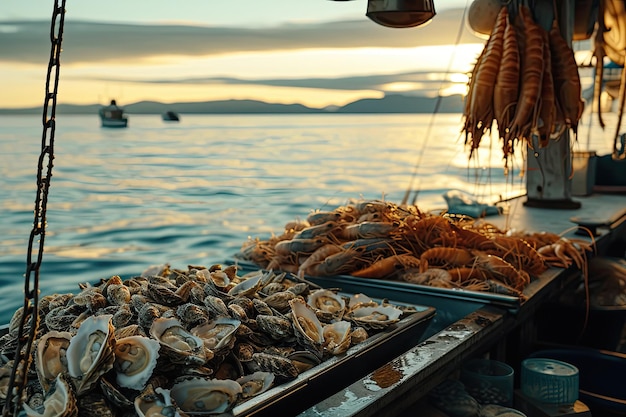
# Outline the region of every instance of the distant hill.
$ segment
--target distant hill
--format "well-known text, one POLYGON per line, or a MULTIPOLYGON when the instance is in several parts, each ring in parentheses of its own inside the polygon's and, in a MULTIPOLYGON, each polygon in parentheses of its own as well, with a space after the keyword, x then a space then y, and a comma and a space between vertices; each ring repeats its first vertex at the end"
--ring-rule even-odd
MULTIPOLYGON (((197 102, 163 103, 151 101, 144 101, 126 105, 122 104, 128 114, 160 114, 167 110, 172 110, 182 114, 277 114, 330 113, 434 113, 438 99, 418 96, 410 96, 398 94, 391 94, 379 99, 361 99, 343 106, 331 106, 324 108, 314 108, 298 104, 282 104, 253 100, 230 100, 197 102)), ((97 114, 100 104, 84 105, 58 104, 56 110, 58 114, 97 114)), ((441 97, 438 112, 443 113, 458 113, 463 111, 463 98, 459 95, 441 97)), ((43 108, 36 107, 32 108, 12 109, 0 109, 0 114, 41 114, 43 108)))

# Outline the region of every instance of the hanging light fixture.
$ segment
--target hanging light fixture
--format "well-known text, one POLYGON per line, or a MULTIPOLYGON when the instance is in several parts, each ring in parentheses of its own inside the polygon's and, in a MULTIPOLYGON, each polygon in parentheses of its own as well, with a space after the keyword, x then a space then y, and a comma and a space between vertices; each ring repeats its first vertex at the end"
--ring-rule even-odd
POLYGON ((436 14, 433 0, 368 0, 366 16, 376 23, 386 27, 397 28, 405 28, 419 26, 429 22, 436 14))

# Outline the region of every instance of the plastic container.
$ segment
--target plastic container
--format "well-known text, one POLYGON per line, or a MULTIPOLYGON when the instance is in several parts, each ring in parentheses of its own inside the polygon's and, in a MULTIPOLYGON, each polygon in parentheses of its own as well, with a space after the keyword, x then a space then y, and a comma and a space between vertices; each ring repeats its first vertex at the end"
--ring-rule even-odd
POLYGON ((505 363, 493 360, 485 359, 472 359, 463 365, 461 371, 461 381, 464 383, 466 391, 481 404, 496 404, 506 406, 511 406, 513 402, 514 382, 514 369, 505 363))
POLYGON ((530 398, 542 403, 547 404, 559 405, 572 404, 578 399, 579 391, 579 371, 577 367, 571 364, 558 360, 547 358, 530 358, 522 361, 521 368, 521 388, 523 393, 530 398))
POLYGON ((540 350, 528 356, 533 357, 540 357, 557 359, 575 365, 579 370, 579 399, 589 407, 593 415, 606 415, 610 413, 625 415, 626 411, 626 371, 626 354, 580 347, 568 347, 564 348, 540 350))

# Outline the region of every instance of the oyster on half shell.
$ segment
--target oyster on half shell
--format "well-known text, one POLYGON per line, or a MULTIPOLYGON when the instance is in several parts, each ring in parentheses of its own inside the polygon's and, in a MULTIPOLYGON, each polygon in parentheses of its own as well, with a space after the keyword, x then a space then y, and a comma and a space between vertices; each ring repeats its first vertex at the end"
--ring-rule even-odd
POLYGON ((288 302, 291 307, 292 323, 297 341, 305 348, 321 356, 322 352, 322 345, 324 341, 323 330, 322 325, 313 309, 300 298, 294 298, 288 302))
POLYGON ((236 382, 239 383, 242 388, 242 398, 249 398, 267 391, 273 384, 275 377, 274 373, 262 371, 257 371, 251 374, 245 375, 237 379, 236 382))
POLYGON ((76 334, 71 340, 66 352, 68 372, 72 379, 78 396, 87 391, 97 382, 99 378, 113 367, 115 342, 114 333, 114 328, 112 324, 112 314, 97 316, 90 316, 82 322, 76 334))
POLYGON ((307 302, 314 310, 321 320, 328 322, 341 319, 346 309, 346 303, 342 296, 333 291, 326 289, 319 289, 310 293, 308 297, 307 302))
POLYGON ((351 345, 351 323, 345 320, 341 320, 328 324, 324 325, 323 329, 324 345, 324 349, 332 355, 338 355, 346 352, 351 345))
POLYGON ((144 389, 156 366, 159 355, 160 343, 156 340, 142 336, 130 336, 117 340, 115 348, 115 357, 114 368, 116 372, 116 381, 122 387, 134 389, 139 391, 144 389))
POLYGON ((55 379, 46 394, 42 407, 35 410, 25 403, 22 406, 27 417, 68 417, 78 415, 78 411, 76 398, 68 380, 63 374, 59 374, 55 379))
POLYGON ((240 384, 235 381, 227 379, 223 380, 207 378, 188 378, 180 380, 173 385, 170 391, 171 398, 183 412, 191 416, 196 415, 219 414, 230 410, 238 399, 242 392, 242 388, 240 384))
POLYGON ((59 374, 67 371, 67 352, 72 336, 70 332, 49 331, 38 340, 35 352, 35 366, 40 384, 44 391, 46 392, 59 374))
POLYGON ((348 319, 358 326, 361 326, 367 329, 383 329, 394 323, 398 322, 403 313, 402 310, 394 306, 387 304, 389 305, 363 306, 357 307, 349 311, 346 315, 346 319, 348 319))
POLYGON ((207 361, 203 340, 199 337, 186 330, 178 319, 174 318, 167 318, 159 317, 154 320, 149 331, 150 335, 160 343, 162 348, 162 352, 167 355, 172 363, 191 365, 202 365, 207 361))

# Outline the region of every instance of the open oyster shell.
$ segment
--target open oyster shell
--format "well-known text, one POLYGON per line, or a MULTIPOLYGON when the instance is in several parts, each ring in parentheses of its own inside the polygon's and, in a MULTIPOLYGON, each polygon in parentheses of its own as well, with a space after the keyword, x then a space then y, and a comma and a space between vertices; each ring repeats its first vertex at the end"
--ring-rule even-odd
POLYGON ((87 391, 97 382, 99 378, 113 367, 115 342, 114 333, 114 328, 111 322, 112 314, 97 316, 90 316, 82 322, 76 334, 71 340, 67 349, 67 360, 68 372, 72 379, 78 396, 87 391))
POLYGON ((346 309, 346 302, 340 295, 333 291, 326 289, 319 289, 310 293, 307 300, 308 305, 312 307, 318 316, 322 321, 329 322, 333 320, 340 320, 342 317, 346 309))
POLYGON ((46 393, 43 405, 36 410, 32 408, 26 403, 23 404, 24 413, 29 417, 46 417, 50 416, 59 417, 68 417, 78 415, 78 411, 76 397, 67 378, 63 374, 59 374, 55 379, 46 393))
POLYGON ((35 367, 41 387, 45 391, 47 391, 60 373, 67 372, 67 352, 72 336, 70 332, 66 332, 50 331, 42 336, 37 342, 35 353, 35 367))
POLYGON ((257 371, 256 372, 240 377, 236 381, 242 388, 242 398, 250 398, 266 391, 272 387, 275 377, 272 372, 257 371))
POLYGON ((203 365, 206 361, 206 355, 204 345, 204 341, 199 337, 186 330, 178 319, 174 318, 159 318, 154 319, 149 332, 151 336, 161 344, 162 353, 168 356, 172 363, 190 365, 203 365))
POLYGON ((347 321, 343 320, 324 325, 323 329, 324 345, 324 349, 332 355, 338 355, 347 351, 351 344, 351 323, 347 321))
POLYGON ((403 313, 401 309, 391 305, 377 305, 375 306, 359 306, 351 310, 346 314, 346 318, 354 323, 367 329, 383 329, 394 323, 398 322, 403 313))
POLYGON ((322 346, 324 339, 322 325, 312 308, 300 298, 293 298, 289 303, 291 307, 292 321, 296 340, 305 348, 321 356, 322 352, 322 346))
POLYGON ((242 388, 240 384, 232 380, 223 380, 197 377, 184 379, 177 382, 173 385, 170 391, 170 395, 174 401, 183 412, 191 416, 196 415, 218 414, 223 413, 231 409, 234 404, 242 393, 242 388))
POLYGON ((159 355, 160 343, 153 339, 141 336, 128 336, 117 341, 115 348, 115 357, 114 368, 116 372, 116 381, 122 387, 134 389, 139 391, 144 389, 156 366, 159 355))

